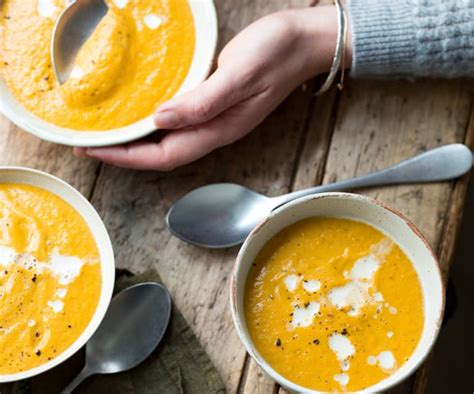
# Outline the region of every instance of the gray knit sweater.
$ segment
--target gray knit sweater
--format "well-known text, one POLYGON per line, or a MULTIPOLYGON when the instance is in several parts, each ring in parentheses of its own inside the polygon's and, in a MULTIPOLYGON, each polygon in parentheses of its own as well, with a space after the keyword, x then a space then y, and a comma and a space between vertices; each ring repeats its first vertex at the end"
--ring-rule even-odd
POLYGON ((352 28, 352 42, 353 52, 352 75, 356 76, 431 77, 474 77, 474 0, 349 0, 348 5, 349 15, 352 28))

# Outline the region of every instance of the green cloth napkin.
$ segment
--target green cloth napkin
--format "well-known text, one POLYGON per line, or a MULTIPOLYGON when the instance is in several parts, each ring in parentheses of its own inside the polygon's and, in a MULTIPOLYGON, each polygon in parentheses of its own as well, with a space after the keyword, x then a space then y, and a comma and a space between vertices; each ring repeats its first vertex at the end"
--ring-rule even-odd
MULTIPOLYGON (((225 387, 207 354, 177 308, 173 307, 169 326, 162 342, 151 356, 143 363, 134 369, 127 372, 109 375, 96 375, 86 380, 76 391, 77 393, 98 394, 146 394, 157 393, 172 394, 193 393, 200 394, 225 393, 225 387)), ((53 393, 59 392, 81 369, 84 363, 84 350, 54 369, 37 377, 27 380, 10 384, 0 384, 0 394, 18 394, 53 393)), ((128 271, 119 271, 115 287, 115 293, 135 284, 145 282, 162 282, 156 271, 152 270, 133 277, 128 271)))

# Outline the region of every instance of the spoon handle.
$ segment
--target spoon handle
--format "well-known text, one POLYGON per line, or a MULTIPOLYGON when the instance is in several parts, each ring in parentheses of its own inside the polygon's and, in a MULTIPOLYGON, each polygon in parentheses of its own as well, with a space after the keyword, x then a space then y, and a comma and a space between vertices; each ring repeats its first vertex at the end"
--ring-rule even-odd
POLYGON ((71 394, 85 379, 94 374, 94 372, 89 369, 86 365, 78 375, 66 386, 61 393, 62 394, 71 394))
POLYGON ((300 197, 323 192, 339 191, 372 186, 379 186, 392 184, 426 183, 451 180, 459 177, 470 171, 473 165, 473 155, 470 149, 466 146, 462 144, 449 144, 430 150, 406 160, 386 169, 362 176, 347 180, 319 186, 312 188, 294 192, 274 198, 276 202, 276 207, 300 197))

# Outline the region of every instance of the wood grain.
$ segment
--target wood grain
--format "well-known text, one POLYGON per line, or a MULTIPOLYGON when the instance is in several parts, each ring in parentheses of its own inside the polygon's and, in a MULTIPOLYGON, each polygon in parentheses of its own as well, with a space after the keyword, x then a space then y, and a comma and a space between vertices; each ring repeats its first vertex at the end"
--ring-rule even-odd
POLYGON ((247 373, 242 380, 243 387, 241 392, 245 393, 254 394, 274 394, 278 392, 279 387, 253 360, 248 363, 248 369, 247 373))
MULTIPOLYGON (((456 248, 458 235, 462 220, 462 214, 466 199, 466 195, 471 174, 467 174, 456 182, 451 196, 451 200, 446 217, 446 220, 438 250, 438 254, 444 281, 447 282, 450 269, 454 259, 456 248)), ((413 383, 412 392, 416 394, 424 394, 427 390, 431 370, 430 367, 436 354, 436 345, 429 357, 415 375, 413 383)), ((465 144, 474 151, 474 103, 471 96, 471 108, 469 120, 466 129, 465 144)))
POLYGON ((29 167, 45 171, 57 176, 72 184, 76 188, 87 197, 90 196, 97 174, 98 163, 88 160, 79 159, 73 156, 70 148, 49 143, 38 139, 24 132, 10 122, 4 117, 0 115, 0 165, 19 166, 29 167))

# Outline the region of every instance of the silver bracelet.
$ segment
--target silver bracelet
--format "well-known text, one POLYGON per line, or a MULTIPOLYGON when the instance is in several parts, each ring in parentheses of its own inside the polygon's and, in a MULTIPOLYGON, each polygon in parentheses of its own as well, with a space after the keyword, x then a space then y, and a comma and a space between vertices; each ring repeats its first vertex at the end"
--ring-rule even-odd
POLYGON ((343 7, 340 0, 335 0, 335 4, 337 12, 338 22, 338 32, 335 52, 330 70, 328 75, 325 81, 318 91, 314 93, 315 96, 320 95, 325 92, 331 87, 342 64, 342 70, 340 83, 338 84, 338 88, 342 90, 343 86, 344 73, 345 63, 345 49, 347 33, 347 18, 343 7))

